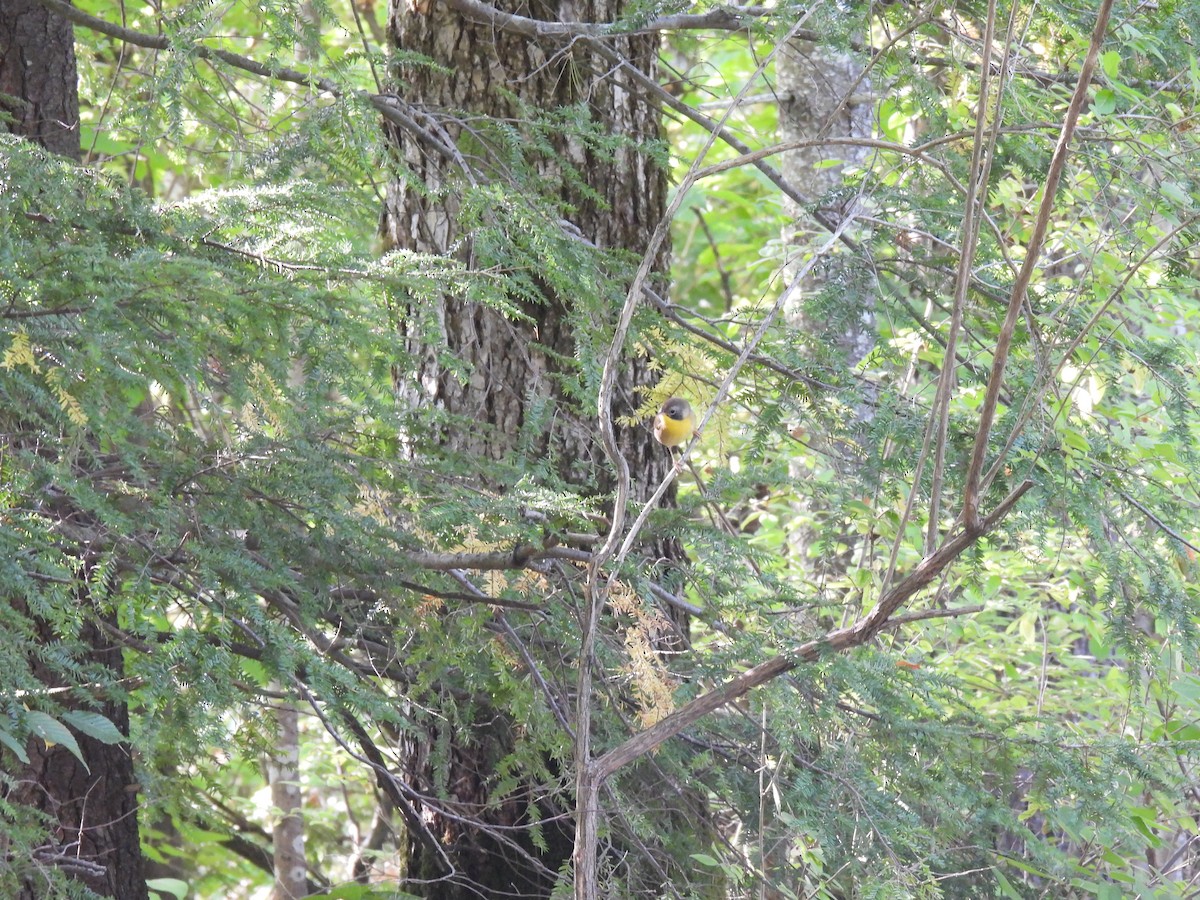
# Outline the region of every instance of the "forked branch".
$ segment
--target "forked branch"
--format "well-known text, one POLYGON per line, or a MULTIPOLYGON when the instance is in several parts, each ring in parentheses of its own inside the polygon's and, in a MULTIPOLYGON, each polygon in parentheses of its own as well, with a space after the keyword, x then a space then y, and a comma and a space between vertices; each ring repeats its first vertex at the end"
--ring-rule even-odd
POLYGON ((994 420, 1016 324, 1038 263, 1075 129, 1084 105, 1111 14, 1112 0, 1101 0, 1097 19, 1075 89, 1068 107, 1047 174, 1042 198, 1022 266, 1015 281, 993 356, 993 363, 981 409, 972 455, 965 482, 962 517, 968 530, 979 522, 980 485, 991 430, 994 420))
POLYGON ((920 590, 929 584, 969 547, 1001 523, 1019 500, 1034 484, 1026 480, 1010 493, 991 514, 974 525, 966 524, 882 597, 874 608, 852 625, 832 631, 758 665, 693 700, 659 722, 591 762, 590 780, 598 784, 619 769, 649 752, 711 712, 743 696, 753 689, 827 653, 842 651, 867 643, 885 627, 894 613, 920 590))

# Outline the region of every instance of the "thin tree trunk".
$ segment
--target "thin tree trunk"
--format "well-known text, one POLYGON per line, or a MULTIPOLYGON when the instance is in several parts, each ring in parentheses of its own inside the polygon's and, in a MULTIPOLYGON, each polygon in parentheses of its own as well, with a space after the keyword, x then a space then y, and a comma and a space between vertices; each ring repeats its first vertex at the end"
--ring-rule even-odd
MULTIPOLYGON (((784 141, 819 141, 826 138, 867 138, 871 136, 873 105, 867 96, 869 85, 862 77, 862 63, 850 53, 833 50, 805 41, 793 41, 782 50, 778 59, 778 76, 780 137, 784 141)), ((814 202, 821 222, 789 200, 784 201, 794 224, 783 237, 802 249, 811 234, 823 240, 828 230, 861 210, 863 202, 855 186, 846 183, 846 168, 865 164, 869 150, 844 144, 832 145, 813 144, 784 153, 780 165, 785 178, 814 202), (828 165, 833 160, 841 161, 842 165, 828 165)), ((848 298, 854 305, 835 321, 840 327, 831 332, 827 321, 814 321, 799 307, 789 311, 789 317, 801 333, 826 341, 843 354, 847 366, 854 366, 868 354, 875 344, 873 278, 865 283, 850 283, 859 290, 848 298)), ((797 295, 803 300, 824 289, 827 275, 812 273, 807 280, 804 291, 797 295)))
POLYGON ((305 852, 304 820, 301 809, 300 775, 299 716, 294 704, 284 703, 275 712, 278 742, 268 766, 268 775, 271 787, 273 805, 279 817, 273 831, 273 852, 275 884, 271 900, 299 900, 307 895, 307 870, 305 852))
MULTIPOLYGON (((780 162, 783 175, 815 204, 815 215, 786 200, 794 224, 786 230, 783 238, 797 249, 793 270, 803 263, 810 240, 823 241, 830 230, 861 211, 864 202, 853 184, 847 184, 846 169, 867 162, 868 149, 847 144, 825 145, 814 143, 829 138, 870 138, 873 109, 857 56, 807 41, 793 41, 783 48, 778 58, 779 122, 781 140, 815 142, 785 154, 780 162)), ((871 273, 855 268, 857 260, 835 276, 840 309, 834 317, 810 315, 803 304, 827 290, 830 268, 810 273, 804 280, 799 303, 787 312, 791 326, 808 341, 811 356, 830 365, 852 369, 873 349, 876 335, 874 317, 876 282, 871 273)), ((760 867, 765 877, 758 895, 761 900, 778 900, 806 892, 805 872, 788 861, 796 839, 775 801, 776 795, 765 782, 761 787, 757 832, 760 867)), ((843 538, 848 551, 810 560, 810 550, 819 529, 814 525, 797 529, 790 537, 798 558, 811 561, 815 582, 839 579, 854 565, 854 554, 861 551, 861 542, 843 538)), ((835 465, 849 477, 863 457, 851 441, 833 448, 835 465)), ((783 752, 770 733, 770 718, 763 709, 762 753, 769 756, 783 752)), ((874 416, 874 396, 861 396, 855 410, 857 425, 864 426, 874 416)), ((822 509, 809 507, 805 512, 815 520, 821 516, 822 509)), ((820 302, 825 312, 834 304, 820 302)), ((774 767, 763 764, 763 771, 774 771, 774 767)), ((789 271, 789 282, 797 276, 789 271)))
MULTIPOLYGON (((791 200, 784 200, 793 224, 784 231, 784 240, 797 249, 788 279, 806 258, 805 250, 813 240, 824 241, 830 229, 863 212, 865 202, 856 185, 847 181, 846 170, 868 162, 869 149, 844 143, 821 145, 823 139, 869 138, 872 133, 873 109, 860 60, 855 55, 804 41, 793 41, 781 50, 778 60, 778 76, 780 137, 784 141, 810 142, 807 146, 784 153, 780 165, 785 178, 815 204, 812 211, 798 208, 791 200)), ((820 271, 810 271, 797 295, 798 302, 785 313, 799 340, 804 342, 811 357, 833 367, 852 371, 876 346, 875 311, 876 278, 857 256, 853 259, 835 255, 820 271), (813 317, 805 305, 827 291, 836 291, 837 297, 818 300, 819 314, 813 317)), ((850 567, 857 542, 847 541, 848 553, 825 556, 813 574, 818 581, 840 577, 850 567)), ((848 476, 859 466, 862 455, 853 438, 832 448, 834 464, 848 476)), ((859 433, 874 416, 874 396, 864 390, 855 403, 855 420, 859 433)), ((807 559, 816 534, 813 529, 800 528, 791 538, 797 558, 807 559)), ((846 233, 852 236, 857 233, 851 224, 846 233)))

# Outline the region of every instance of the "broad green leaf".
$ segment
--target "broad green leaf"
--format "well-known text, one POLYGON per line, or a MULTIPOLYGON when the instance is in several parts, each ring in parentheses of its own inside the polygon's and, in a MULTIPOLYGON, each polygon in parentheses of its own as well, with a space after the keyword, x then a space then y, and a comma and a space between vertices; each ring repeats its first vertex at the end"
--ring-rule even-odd
POLYGON ((23 763, 29 763, 29 758, 25 749, 21 742, 18 741, 15 736, 5 729, 0 729, 0 743, 9 748, 18 759, 23 763))
POLYGON ((1121 57, 1119 52, 1115 50, 1109 50, 1100 54, 1099 60, 1101 68, 1105 75, 1111 80, 1116 80, 1118 76, 1120 67, 1121 57))
POLYGON ((127 740, 120 732, 112 721, 99 713, 88 711, 69 710, 62 714, 63 720, 85 734, 106 744, 115 744, 127 740))
POLYGON ((58 744, 63 746, 76 757, 87 771, 88 768, 76 739, 67 726, 60 721, 40 711, 30 711, 25 714, 25 722, 33 733, 43 739, 48 746, 58 744))
POLYGON ((147 880, 147 886, 150 890, 166 892, 181 900, 185 900, 190 889, 189 884, 185 881, 174 878, 165 877, 147 880))

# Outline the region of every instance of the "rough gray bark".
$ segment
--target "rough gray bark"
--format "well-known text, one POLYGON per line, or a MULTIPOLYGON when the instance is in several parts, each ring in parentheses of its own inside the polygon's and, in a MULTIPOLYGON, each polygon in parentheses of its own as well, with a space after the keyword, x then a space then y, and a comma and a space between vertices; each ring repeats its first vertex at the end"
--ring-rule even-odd
MULTIPOLYGON (((869 97, 869 85, 862 78, 862 64, 855 56, 805 41, 794 41, 782 50, 778 58, 777 81, 780 98, 780 134, 783 141, 818 141, 824 138, 869 138, 872 132, 873 103, 869 97)), ((815 203, 814 211, 801 209, 789 200, 784 200, 795 224, 784 238, 801 249, 812 235, 821 239, 830 227, 835 227, 860 209, 863 202, 855 188, 845 185, 845 167, 864 164, 870 150, 845 144, 831 145, 814 144, 784 153, 781 162, 782 175, 815 203), (841 165, 828 165, 830 160, 841 160, 841 165), (823 225, 816 222, 814 212, 824 221, 823 225)), ((860 305, 833 335, 798 308, 789 311, 789 319, 811 339, 832 340, 845 355, 846 364, 852 366, 863 360, 874 344, 874 300, 866 291, 859 291, 860 305)), ((826 272, 813 272, 801 297, 821 291, 825 286, 826 272)))
MULTIPOLYGON (((470 23, 441 3, 393 8, 390 31, 396 47, 428 55, 451 69, 448 73, 417 66, 401 66, 405 100, 434 113, 440 135, 484 157, 475 177, 495 176, 504 161, 488 156, 502 136, 490 131, 488 122, 516 123, 523 115, 520 103, 541 111, 559 110, 583 102, 610 133, 648 142, 660 138, 659 112, 582 44, 547 44, 470 23), (466 122, 462 115, 486 117, 466 122)), ((462 384, 436 363, 437 347, 425 343, 413 348, 424 359, 419 385, 405 385, 411 395, 477 421, 480 427, 446 434, 448 445, 484 459, 501 460, 525 439, 529 457, 553 456, 566 480, 583 484, 604 472, 603 459, 590 422, 575 409, 557 403, 543 434, 522 434, 527 412, 540 398, 553 403, 562 396, 557 376, 574 374, 571 361, 577 348, 568 313, 573 298, 546 294, 544 303, 522 305, 530 321, 519 322, 449 296, 435 313, 445 346, 465 364, 472 375, 462 384)), ((577 229, 581 238, 602 248, 624 248, 640 254, 663 211, 667 184, 661 167, 630 145, 617 150, 614 161, 601 160, 577 141, 561 139, 555 156, 536 161, 540 177, 561 180, 559 156, 577 168, 601 199, 599 204, 563 181, 562 194, 576 210, 568 227, 577 229)), ((414 177, 390 185, 384 229, 389 245, 471 260, 472 248, 458 227, 460 209, 453 188, 468 183, 460 168, 405 132, 393 132, 398 151, 414 177)), ((621 12, 620 2, 540 4, 509 10, 549 20, 611 21, 621 12)), ((661 474, 665 458, 644 429, 624 433, 624 450, 634 472, 661 474)), ((654 67, 657 38, 640 36, 609 42, 645 72, 654 67)), ((644 360, 631 359, 617 398, 624 414, 639 404, 633 388, 652 382, 644 360)))

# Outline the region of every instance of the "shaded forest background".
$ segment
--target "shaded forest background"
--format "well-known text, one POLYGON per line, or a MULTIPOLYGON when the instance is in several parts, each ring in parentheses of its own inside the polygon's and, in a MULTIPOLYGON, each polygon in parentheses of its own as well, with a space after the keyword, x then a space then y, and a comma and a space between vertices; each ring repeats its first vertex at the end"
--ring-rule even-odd
POLYGON ((1198 8, 1188 3, 831 3, 755 6, 447 0, 149 4, 3 0, 0 40, 0 895, 24 898, 546 898, 1191 897, 1200 892, 1197 449, 1198 8), (668 396, 687 397, 703 424, 683 463, 651 439, 650 416, 668 396))

